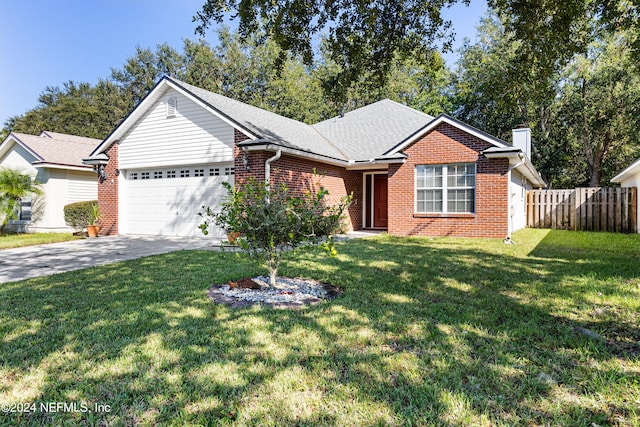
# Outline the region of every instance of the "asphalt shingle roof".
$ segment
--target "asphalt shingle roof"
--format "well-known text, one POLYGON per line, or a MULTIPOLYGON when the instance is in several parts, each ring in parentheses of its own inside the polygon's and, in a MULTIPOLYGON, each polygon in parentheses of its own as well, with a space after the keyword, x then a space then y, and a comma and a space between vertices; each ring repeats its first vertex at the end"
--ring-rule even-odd
POLYGON ((336 117, 313 125, 314 128, 336 144, 347 157, 352 160, 368 160, 382 156, 387 151, 401 143, 434 119, 433 117, 388 99, 385 99, 344 114, 342 117, 336 117))
POLYGON ((200 88, 186 83, 173 80, 177 84, 214 108, 221 114, 230 118, 257 136, 272 141, 285 147, 293 148, 338 159, 345 159, 345 155, 330 141, 326 138, 313 127, 304 123, 291 119, 200 88))
POLYGON ((334 118, 313 125, 309 125, 182 82, 171 79, 176 84, 216 109, 219 113, 228 117, 260 138, 267 139, 283 146, 342 160, 365 161, 382 156, 386 151, 402 142, 435 118, 393 101, 385 99, 334 118))
POLYGON ((40 162, 72 166, 86 167, 81 160, 89 155, 102 140, 76 136, 50 132, 43 132, 43 134, 51 136, 38 136, 19 133, 12 133, 21 143, 25 145, 41 159, 40 162))
MULTIPOLYGON (((345 162, 367 162, 371 160, 403 156, 402 152, 397 154, 393 149, 400 147, 421 131, 438 120, 434 117, 391 100, 385 99, 336 117, 311 125, 306 124, 180 81, 171 77, 165 77, 155 86, 160 88, 163 82, 169 82, 176 88, 197 99, 247 133, 252 138, 238 145, 274 144, 284 147, 345 162)), ((135 115, 131 115, 93 152, 100 154, 127 131, 127 127, 134 123, 136 118, 140 119, 142 111, 135 115)), ((161 94, 154 89, 151 93, 157 98, 161 94)))

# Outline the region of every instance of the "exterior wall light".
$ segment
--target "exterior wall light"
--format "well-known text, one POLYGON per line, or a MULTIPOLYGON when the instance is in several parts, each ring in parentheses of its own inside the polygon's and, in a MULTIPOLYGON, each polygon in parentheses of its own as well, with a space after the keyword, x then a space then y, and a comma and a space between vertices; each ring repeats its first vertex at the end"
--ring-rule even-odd
POLYGON ((246 152, 245 152, 242 160, 244 167, 246 171, 250 171, 251 167, 250 167, 248 158, 246 152))
POLYGON ((105 165, 102 164, 98 166, 98 174, 101 180, 106 180, 108 177, 107 173, 105 169, 105 165))

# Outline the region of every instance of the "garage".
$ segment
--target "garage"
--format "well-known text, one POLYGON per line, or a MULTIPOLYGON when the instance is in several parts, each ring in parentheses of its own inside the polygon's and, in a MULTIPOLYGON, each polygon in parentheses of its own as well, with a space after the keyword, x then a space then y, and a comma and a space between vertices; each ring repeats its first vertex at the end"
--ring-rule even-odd
MULTIPOLYGON (((222 183, 227 182, 233 185, 234 171, 233 163, 218 163, 207 165, 153 168, 123 171, 124 179, 123 193, 126 202, 121 205, 121 218, 124 218, 121 232, 128 234, 178 236, 203 236, 198 226, 203 221, 199 214, 203 205, 212 207, 219 206, 228 193, 222 183)), ((212 227, 209 236, 222 237, 225 233, 218 228, 212 227)))
MULTIPOLYGON (((255 108, 172 80, 164 77, 156 86, 110 135, 84 160, 85 164, 93 165, 99 176, 98 197, 101 213, 100 223, 102 235, 120 234, 204 237, 198 226, 204 221, 199 215, 203 205, 216 209, 228 195, 223 183, 235 184, 234 165, 238 155, 235 151, 236 138, 247 139, 248 130, 238 131, 238 124, 219 109, 214 107, 211 102, 233 102, 229 107, 241 111, 254 112, 255 108)), ((218 228, 210 227, 208 237, 224 237, 225 233, 218 228)))

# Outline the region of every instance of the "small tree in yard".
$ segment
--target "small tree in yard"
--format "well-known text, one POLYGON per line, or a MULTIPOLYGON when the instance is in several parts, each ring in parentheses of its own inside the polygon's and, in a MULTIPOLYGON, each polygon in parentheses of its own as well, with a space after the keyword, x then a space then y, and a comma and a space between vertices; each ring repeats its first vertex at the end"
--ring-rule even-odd
POLYGON ((344 197, 338 205, 328 206, 324 201, 329 192, 323 188, 314 194, 308 190, 301 198, 291 194, 284 183, 272 188, 265 183, 250 178, 246 184, 235 190, 228 183, 224 183, 229 197, 224 201, 220 212, 215 212, 203 205, 205 212, 200 214, 204 219, 204 223, 200 225, 203 234, 207 235, 210 224, 215 224, 229 233, 233 232, 241 234, 238 240, 241 247, 253 257, 264 261, 268 267, 270 279, 270 286, 276 286, 277 272, 284 252, 303 246, 321 245, 334 257, 336 252, 332 235, 339 231, 344 212, 351 202, 352 196, 344 197))

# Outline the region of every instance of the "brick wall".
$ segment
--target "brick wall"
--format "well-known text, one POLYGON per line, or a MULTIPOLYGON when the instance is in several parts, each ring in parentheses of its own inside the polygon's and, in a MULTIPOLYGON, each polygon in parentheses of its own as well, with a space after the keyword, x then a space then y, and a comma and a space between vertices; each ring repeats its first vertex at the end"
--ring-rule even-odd
MULTIPOLYGON (((353 193, 353 202, 348 211, 347 228, 351 230, 362 229, 362 172, 356 171, 348 171, 341 167, 283 154, 281 158, 271 164, 271 175, 272 183, 284 183, 298 195, 302 195, 306 190, 317 191, 321 186, 327 189, 329 193, 326 201, 330 204, 337 204, 343 196, 353 193)), ((246 153, 250 170, 246 172, 243 160, 244 154, 236 146, 235 172, 234 185, 240 185, 252 176, 257 180, 264 180, 264 165, 266 160, 273 156, 274 152, 259 151, 246 153)), ((236 143, 246 139, 240 132, 236 131, 236 143)))
POLYGON ((317 191, 321 186, 328 190, 327 203, 331 205, 337 204, 343 196, 353 193, 353 201, 348 210, 348 220, 346 225, 349 230, 358 230, 362 228, 362 171, 348 171, 341 167, 289 156, 283 154, 281 158, 271 164, 272 169, 271 174, 274 183, 285 182, 290 189, 296 189, 298 195, 302 195, 306 190, 317 191))
POLYGON ((409 156, 405 164, 389 166, 389 217, 388 230, 390 234, 399 235, 447 236, 505 238, 508 234, 508 159, 487 159, 479 153, 490 147, 491 144, 444 123, 403 151, 409 156), (472 214, 427 215, 414 213, 415 201, 415 166, 419 164, 439 164, 461 162, 476 162, 476 212, 472 214))
POLYGON ((101 214, 100 223, 100 235, 118 235, 118 186, 119 176, 115 175, 118 168, 118 144, 116 143, 106 152, 109 157, 109 163, 104 167, 108 177, 105 181, 99 180, 98 187, 98 195, 99 207, 101 214))

